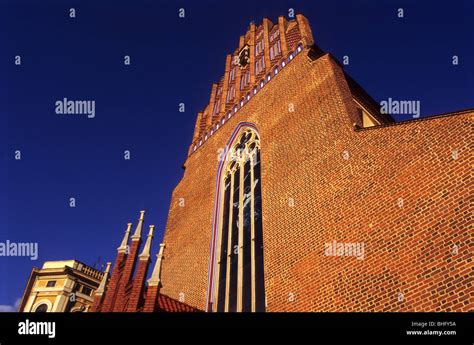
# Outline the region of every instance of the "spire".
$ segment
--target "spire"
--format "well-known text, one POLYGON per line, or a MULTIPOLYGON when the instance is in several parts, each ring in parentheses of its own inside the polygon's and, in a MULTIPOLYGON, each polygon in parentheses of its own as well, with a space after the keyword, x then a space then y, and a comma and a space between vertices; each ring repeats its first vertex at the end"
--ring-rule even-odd
POLYGON ((119 248, 117 249, 119 253, 122 252, 126 252, 127 250, 129 236, 132 224, 133 223, 128 223, 127 225, 127 229, 124 236, 123 240, 119 248))
POLYGON ((140 217, 135 231, 132 237, 131 236, 132 240, 134 240, 141 239, 142 227, 144 219, 144 215, 145 211, 143 210, 141 211, 140 212, 140 217))
POLYGON ((148 285, 151 286, 159 286, 160 282, 161 265, 162 261, 163 253, 165 245, 163 242, 161 245, 160 243, 160 249, 158 254, 157 255, 157 261, 156 261, 152 275, 148 281, 148 285))
POLYGON ((150 225, 149 228, 149 233, 147 237, 147 239, 142 252, 139 256, 140 260, 148 260, 150 256, 150 252, 151 244, 153 237, 154 225, 150 225))
POLYGON ((105 292, 105 288, 107 283, 108 278, 111 264, 111 262, 108 262, 102 279, 100 284, 97 290, 96 291, 96 295, 101 295, 105 292))

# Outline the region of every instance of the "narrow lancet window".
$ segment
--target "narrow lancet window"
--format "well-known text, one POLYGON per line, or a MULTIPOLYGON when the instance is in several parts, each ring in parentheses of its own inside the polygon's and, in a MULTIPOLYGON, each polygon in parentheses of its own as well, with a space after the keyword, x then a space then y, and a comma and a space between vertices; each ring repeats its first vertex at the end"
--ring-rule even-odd
POLYGON ((263 240, 260 159, 260 141, 256 132, 251 129, 245 129, 237 137, 236 144, 229 148, 225 159, 220 182, 221 186, 218 200, 220 204, 219 225, 219 239, 217 257, 217 274, 216 278, 214 311, 245 312, 265 311, 264 271, 263 258, 263 240))

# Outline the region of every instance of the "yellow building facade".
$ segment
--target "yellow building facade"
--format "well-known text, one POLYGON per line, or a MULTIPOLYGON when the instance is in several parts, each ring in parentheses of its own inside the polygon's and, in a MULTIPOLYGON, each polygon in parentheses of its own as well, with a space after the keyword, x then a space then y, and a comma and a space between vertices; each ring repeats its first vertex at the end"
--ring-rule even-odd
POLYGON ((101 282, 104 272, 93 268, 78 261, 74 260, 66 260, 64 261, 53 261, 45 262, 42 268, 33 268, 31 273, 19 307, 19 312, 88 312, 93 302, 93 297, 101 282))

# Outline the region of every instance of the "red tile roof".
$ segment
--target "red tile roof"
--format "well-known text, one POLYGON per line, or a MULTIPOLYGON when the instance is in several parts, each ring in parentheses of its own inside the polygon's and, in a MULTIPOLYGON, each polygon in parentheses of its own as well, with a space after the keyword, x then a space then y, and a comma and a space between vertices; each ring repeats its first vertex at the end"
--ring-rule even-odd
POLYGON ((158 299, 158 307, 157 312, 200 312, 202 311, 198 309, 190 306, 182 302, 176 300, 168 296, 161 294, 159 294, 158 299))

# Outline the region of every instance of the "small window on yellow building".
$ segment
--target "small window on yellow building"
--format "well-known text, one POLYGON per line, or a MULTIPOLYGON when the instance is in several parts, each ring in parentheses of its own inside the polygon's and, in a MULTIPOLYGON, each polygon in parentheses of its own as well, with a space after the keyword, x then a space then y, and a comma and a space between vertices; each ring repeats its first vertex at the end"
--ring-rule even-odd
POLYGON ((47 287, 55 287, 56 283, 56 281, 54 280, 50 281, 47 282, 47 287))

